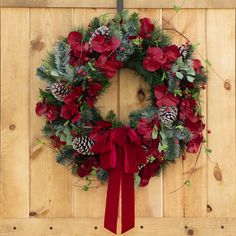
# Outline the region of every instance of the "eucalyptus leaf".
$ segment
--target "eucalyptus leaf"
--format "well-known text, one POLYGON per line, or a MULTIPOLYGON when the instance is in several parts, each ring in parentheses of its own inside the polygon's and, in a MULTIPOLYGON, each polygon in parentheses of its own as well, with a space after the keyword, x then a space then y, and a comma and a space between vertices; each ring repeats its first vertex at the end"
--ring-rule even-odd
POLYGON ((192 76, 188 75, 187 78, 187 79, 189 82, 193 82, 195 78, 192 76))
POLYGON ((180 80, 181 79, 185 76, 180 72, 176 72, 176 78, 177 76, 180 80))
POLYGON ((139 185, 141 181, 141 177, 137 174, 135 174, 135 176, 134 183, 136 189, 139 185))

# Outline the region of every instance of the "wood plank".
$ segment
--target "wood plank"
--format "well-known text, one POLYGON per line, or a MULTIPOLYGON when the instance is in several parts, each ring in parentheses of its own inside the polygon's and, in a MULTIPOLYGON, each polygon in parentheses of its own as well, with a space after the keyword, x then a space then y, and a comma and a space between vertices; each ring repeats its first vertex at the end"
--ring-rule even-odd
MULTIPOLYGON (((132 71, 127 69, 123 69, 120 71, 119 86, 119 112, 120 120, 128 122, 128 115, 133 111, 143 108, 147 107, 150 101, 148 100, 149 94, 149 88, 147 84, 132 71), (137 95, 141 88, 144 93, 146 98, 142 101, 139 100, 137 95)), ((136 189, 136 215, 139 217, 158 217, 162 216, 162 177, 161 175, 156 178, 152 178, 148 186, 142 188, 140 187, 136 189)), ((130 9, 131 12, 135 11, 139 13, 141 17, 149 17, 154 20, 155 20, 161 24, 161 14, 160 9, 130 9)))
MULTIPOLYGON (((43 7, 41 8, 50 7, 59 7, 57 8, 73 7, 84 8, 82 7, 91 8, 116 8, 116 0, 101 0, 97 1, 89 0, 85 1, 81 0, 27 0, 0 0, 0 7, 43 7)), ((184 2, 183 8, 235 8, 236 4, 236 0, 229 0, 225 1, 219 0, 188 0, 184 2)), ((124 8, 173 8, 173 4, 174 5, 180 4, 180 1, 174 0, 158 0, 160 1, 153 0, 149 0, 148 2, 141 0, 131 1, 133 0, 124 0, 124 8)))
MULTIPOLYGON (((190 235, 203 236, 207 235, 222 236, 236 236, 236 218, 137 218, 136 223, 136 227, 124 235, 135 236, 183 236, 190 235)), ((111 236, 112 234, 103 228, 103 218, 54 218, 44 219, 40 219, 6 219, 0 220, 0 235, 17 236, 32 236, 30 235, 40 236, 44 235, 51 236, 55 235, 66 236, 76 236, 81 235, 92 236, 96 235, 111 236)))
MULTIPOLYGON (((202 216, 206 215, 206 205, 207 207, 206 198, 206 155, 203 149, 200 156, 195 170, 191 178, 191 188, 184 188, 174 193, 168 193, 172 190, 176 189, 183 184, 188 176, 190 171, 194 165, 197 155, 193 154, 192 155, 188 154, 187 157, 182 166, 181 160, 178 160, 177 165, 170 168, 170 171, 168 166, 165 174, 164 187, 166 190, 164 196, 165 201, 164 214, 168 216, 181 216, 182 214, 187 217, 202 216), (171 181, 174 179, 179 181, 171 181)), ((168 24, 166 23, 166 19, 170 19, 174 12, 173 10, 163 10, 163 18, 164 28, 172 28, 177 29, 180 33, 184 34, 194 43, 200 43, 198 50, 204 58, 206 54, 206 46, 205 15, 205 10, 194 10, 190 9, 180 11, 178 16, 168 24)), ((166 31, 171 37, 173 43, 183 44, 187 40, 177 33, 172 31, 166 31)), ((202 108, 203 114, 205 114, 206 94, 202 92, 202 108)), ((198 57, 200 56, 196 55, 194 56, 198 57)))
POLYGON ((36 102, 38 101, 38 87, 45 88, 46 84, 35 77, 36 69, 41 63, 41 59, 46 56, 47 51, 52 51, 54 43, 63 36, 67 36, 68 32, 72 29, 72 9, 30 9, 30 41, 30 74, 31 78, 30 89, 30 114, 31 118, 30 123, 30 145, 31 159, 30 163, 31 177, 30 186, 31 190, 30 211, 36 213, 36 217, 69 217, 72 213, 72 176, 69 171, 63 166, 57 163, 55 159, 56 153, 47 147, 38 145, 37 140, 42 138, 41 129, 46 121, 41 117, 37 117, 34 110, 36 102))
POLYGON ((29 9, 10 9, 6 8, 1 10, 1 152, 0 193, 0 217, 28 217, 29 209, 29 134, 29 59, 29 51, 28 47, 29 39, 29 9))
POLYGON ((208 215, 213 217, 215 216, 234 217, 236 214, 236 166, 235 143, 235 10, 207 10, 207 51, 208 57, 213 66, 222 77, 230 81, 231 87, 230 91, 225 89, 223 81, 216 76, 210 69, 209 72, 210 79, 208 89, 208 125, 212 132, 209 136, 209 146, 212 150, 212 154, 210 155, 214 162, 217 162, 222 174, 222 181, 217 181, 213 174, 215 166, 215 164, 209 163, 208 180, 208 204, 211 206, 212 210, 208 215))
MULTIPOLYGON (((79 180, 78 177, 74 177, 73 196, 73 216, 78 217, 101 217, 104 215, 105 209, 106 196, 107 186, 106 184, 102 185, 96 180, 93 181, 92 188, 91 187, 87 193, 82 189, 83 185, 88 182, 85 180, 79 180), (88 204, 84 205, 86 201, 88 204)), ((100 110, 103 116, 110 110, 112 110, 117 113, 118 107, 118 76, 112 78, 112 85, 104 95, 100 98, 96 105, 100 110)), ((73 17, 74 27, 84 25, 85 28, 92 18, 96 16, 99 16, 105 13, 109 13, 109 17, 113 17, 115 13, 115 9, 74 9, 74 15, 73 17)))

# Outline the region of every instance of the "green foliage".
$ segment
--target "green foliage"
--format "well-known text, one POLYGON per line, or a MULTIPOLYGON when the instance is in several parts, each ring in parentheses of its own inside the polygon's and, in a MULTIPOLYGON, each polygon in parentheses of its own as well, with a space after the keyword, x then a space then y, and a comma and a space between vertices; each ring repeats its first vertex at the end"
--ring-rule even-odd
POLYGON ((129 115, 130 125, 132 128, 136 128, 136 127, 138 123, 141 118, 146 118, 150 120, 153 120, 154 118, 158 113, 158 109, 155 107, 149 106, 151 107, 149 107, 131 112, 129 115))
POLYGON ((103 168, 98 168, 96 171, 96 175, 97 179, 101 181, 101 182, 105 182, 108 178, 108 171, 101 169, 103 168))
POLYGON ((119 127, 123 126, 123 124, 120 120, 119 122, 117 115, 113 112, 115 111, 113 111, 112 110, 108 112, 105 119, 106 120, 110 122, 111 122, 113 128, 119 127))
POLYGON ((65 148, 63 149, 58 153, 56 157, 56 161, 61 164, 68 166, 72 164, 74 161, 73 155, 74 151, 73 149, 65 148))

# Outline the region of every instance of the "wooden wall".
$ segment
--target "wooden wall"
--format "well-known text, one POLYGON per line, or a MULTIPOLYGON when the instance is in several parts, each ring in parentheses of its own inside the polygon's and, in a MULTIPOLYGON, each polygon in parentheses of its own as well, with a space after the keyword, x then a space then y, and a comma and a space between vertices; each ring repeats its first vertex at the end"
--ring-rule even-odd
MULTIPOLYGON (((103 216, 105 204, 106 186, 98 186, 94 182, 94 187, 87 192, 82 191, 83 182, 72 176, 69 171, 55 162, 55 154, 48 148, 37 143, 37 139, 41 137, 41 130, 44 120, 35 115, 34 108, 38 98, 38 88, 45 84, 35 79, 35 70, 40 64, 41 58, 45 56, 47 51, 52 50, 55 41, 66 35, 76 25, 87 24, 93 16, 105 13, 114 14, 116 1, 112 0, 33 0, 0 0, 1 62, 1 98, 0 193, 0 235, 39 236, 46 235, 75 236, 112 235, 103 229, 103 216)), ((202 97, 207 126, 212 131, 208 138, 208 146, 213 150, 209 160, 203 150, 191 181, 191 187, 182 189, 174 193, 169 193, 182 185, 195 161, 195 155, 189 155, 184 163, 179 161, 174 165, 170 165, 160 177, 152 179, 148 187, 136 189, 136 228, 126 234, 132 236, 150 236, 215 235, 236 236, 236 167, 235 144, 235 14, 236 0, 187 0, 178 14, 167 24, 174 14, 173 5, 177 3, 173 0, 161 0, 137 1, 125 0, 124 7, 137 11, 142 15, 155 19, 165 28, 171 26, 185 34, 195 43, 200 43, 199 50, 203 57, 208 58, 217 72, 231 84, 230 90, 225 89, 224 82, 209 68, 209 83, 202 97), (217 162, 222 174, 222 181, 216 179, 217 162)), ((141 103, 137 98, 137 90, 141 87, 146 91, 146 85, 130 71, 122 69, 114 80, 111 89, 98 103, 103 112, 112 109, 117 112, 122 119, 126 119, 130 111, 136 108, 146 106, 146 101, 141 103)), ((176 44, 187 41, 174 32, 168 32, 176 44)))

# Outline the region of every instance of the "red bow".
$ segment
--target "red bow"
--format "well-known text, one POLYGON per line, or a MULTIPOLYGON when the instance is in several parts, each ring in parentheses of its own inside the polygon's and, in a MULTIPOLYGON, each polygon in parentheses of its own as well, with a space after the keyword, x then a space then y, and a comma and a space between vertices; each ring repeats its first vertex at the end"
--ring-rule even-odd
POLYGON ((94 145, 91 150, 91 152, 98 153, 100 154, 101 166, 104 169, 109 169, 109 181, 107 193, 104 227, 116 234, 117 230, 118 211, 119 203, 120 186, 121 186, 122 206, 121 210, 122 220, 122 234, 134 227, 135 222, 134 191, 134 173, 138 171, 138 165, 146 163, 145 153, 141 145, 141 143, 137 135, 134 130, 128 127, 123 127, 119 128, 114 128, 109 130, 103 134, 99 134, 94 145))

